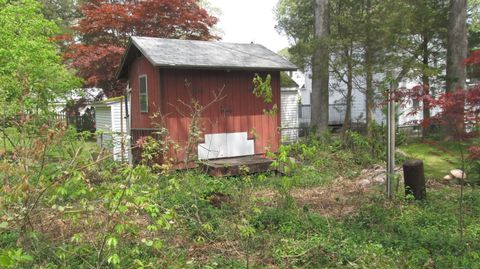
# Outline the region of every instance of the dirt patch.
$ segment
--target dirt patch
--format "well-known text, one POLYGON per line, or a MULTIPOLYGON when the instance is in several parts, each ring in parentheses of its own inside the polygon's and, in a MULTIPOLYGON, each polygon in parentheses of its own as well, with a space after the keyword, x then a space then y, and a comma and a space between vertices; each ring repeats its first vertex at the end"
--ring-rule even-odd
MULTIPOLYGON (((330 184, 326 186, 300 188, 292 190, 291 194, 299 206, 322 215, 330 217, 339 218, 356 213, 361 206, 369 200, 370 195, 366 195, 371 191, 380 187, 385 181, 386 175, 384 166, 376 165, 370 168, 362 170, 359 176, 355 178, 348 178, 340 177, 330 184)), ((276 192, 269 190, 263 190, 256 193, 257 197, 261 197, 265 199, 274 201, 279 198, 276 192)), ((401 167, 396 167, 396 173, 401 177, 399 181, 403 182, 401 167)))
MULTIPOLYGON (((385 167, 378 165, 362 170, 359 176, 353 179, 340 177, 336 179, 333 183, 328 186, 293 190, 292 195, 300 206, 302 206, 326 216, 338 218, 353 214, 357 212, 358 208, 368 201, 369 195, 365 195, 374 188, 383 184, 386 178, 385 167)), ((398 175, 401 175, 401 168, 397 166, 396 171, 398 175)))
POLYGON ((360 193, 364 193, 362 189, 355 186, 353 188, 348 184, 338 184, 329 188, 321 187, 302 189, 298 189, 292 192, 292 195, 300 206, 328 217, 340 217, 351 214, 355 212, 359 203, 358 198, 361 197, 360 193), (344 188, 349 190, 342 189, 344 188), (352 201, 355 200, 355 203, 352 201))
MULTIPOLYGON (((372 197, 373 192, 380 193, 386 178, 385 167, 378 165, 362 170, 359 176, 355 178, 346 178, 340 177, 327 186, 294 189, 291 193, 298 205, 307 209, 318 213, 324 216, 339 218, 349 215, 355 214, 362 205, 369 202, 370 197, 372 197)), ((439 189, 445 187, 449 183, 433 180, 427 180, 426 185, 427 189, 439 189)), ((399 178, 399 185, 403 186, 403 174, 402 167, 398 166, 395 170, 399 178)), ((265 191, 263 192, 272 196, 272 194, 265 191)))

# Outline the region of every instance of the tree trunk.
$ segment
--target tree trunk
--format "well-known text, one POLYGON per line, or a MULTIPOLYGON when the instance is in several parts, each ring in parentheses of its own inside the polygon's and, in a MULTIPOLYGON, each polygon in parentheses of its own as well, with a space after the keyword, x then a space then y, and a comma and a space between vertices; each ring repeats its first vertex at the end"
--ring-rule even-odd
MULTIPOLYGON (((467 0, 450 0, 450 6, 448 19, 447 52, 446 90, 448 92, 452 92, 458 89, 465 89, 466 85, 466 67, 462 62, 466 59, 468 50, 466 18, 467 20, 467 0)), ((447 125, 445 130, 451 135, 461 135, 464 131, 464 123, 463 114, 458 111, 453 112, 445 111, 447 125)), ((458 98, 455 108, 464 107, 464 102, 458 98)), ((462 109, 454 109, 457 110, 464 110, 462 109)))
MULTIPOLYGON (((430 127, 430 102, 426 99, 430 93, 430 83, 429 85, 430 80, 426 70, 424 70, 422 75, 422 79, 423 93, 422 92, 423 100, 423 113, 422 134, 424 138, 429 135, 430 127)), ((429 40, 427 34, 423 34, 422 51, 423 49, 422 61, 424 69, 429 67, 429 47, 428 49, 429 40)))
POLYGON ((350 129, 351 121, 352 100, 353 84, 353 74, 352 53, 352 46, 351 46, 345 50, 345 54, 347 57, 347 84, 346 105, 346 110, 343 124, 342 129, 342 133, 350 129))
POLYGON ((466 67, 461 63, 466 59, 468 50, 466 19, 467 19, 467 0, 450 0, 450 7, 448 21, 447 59, 446 90, 449 92, 453 91, 457 88, 465 88, 466 74, 466 67))
POLYGON ((367 47, 366 55, 366 59, 365 63, 366 67, 366 94, 365 92, 366 100, 365 98, 366 104, 366 126, 367 136, 370 137, 372 136, 373 113, 374 101, 373 76, 371 56, 370 55, 371 53, 369 48, 367 47))
POLYGON ((365 97, 366 113, 366 126, 367 136, 371 137, 372 135, 373 113, 374 103, 373 74, 373 58, 371 30, 371 20, 370 16, 371 8, 371 4, 370 0, 367 0, 366 4, 367 18, 365 36, 366 34, 365 51, 365 55, 366 87, 365 97))
POLYGON ((315 0, 315 36, 317 42, 312 61, 312 111, 312 125, 316 127, 318 134, 322 133, 328 129, 329 109, 329 52, 328 43, 329 29, 328 6, 328 0, 315 0))
POLYGON ((413 195, 416 200, 421 200, 426 199, 426 188, 425 181, 424 168, 423 161, 419 160, 407 160, 403 165, 404 178, 405 190, 405 195, 413 195))

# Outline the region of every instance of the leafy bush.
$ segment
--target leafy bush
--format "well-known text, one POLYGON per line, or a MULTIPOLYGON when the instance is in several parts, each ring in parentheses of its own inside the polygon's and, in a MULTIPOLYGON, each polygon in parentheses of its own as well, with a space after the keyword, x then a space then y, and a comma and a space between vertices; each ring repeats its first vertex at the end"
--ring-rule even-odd
POLYGON ((356 213, 344 218, 334 218, 320 215, 308 206, 300 207, 295 198, 299 187, 321 187, 340 177, 347 178, 356 176, 362 168, 380 160, 372 157, 367 161, 360 160, 372 150, 372 141, 357 134, 350 134, 350 145, 332 136, 282 146, 274 162, 290 168, 289 176, 273 174, 249 175, 246 170, 242 176, 226 178, 213 178, 196 169, 184 171, 158 170, 154 167, 143 165, 132 167, 116 163, 88 141, 90 137, 60 125, 37 128, 28 119, 21 128, 17 128, 16 141, 24 141, 9 148, 10 153, 0 161, 4 191, 0 195, 0 267, 8 268, 37 266, 47 268, 89 268, 93 267, 132 268, 172 267, 176 268, 277 267, 332 268, 418 268, 435 266, 441 268, 474 268, 479 261, 480 231, 478 224, 480 213, 479 190, 469 190, 465 195, 465 225, 463 242, 458 231, 458 196, 449 189, 429 192, 429 202, 413 203, 400 198, 393 203, 376 194, 364 194, 371 198, 356 213), (29 149, 20 145, 36 145, 29 149))

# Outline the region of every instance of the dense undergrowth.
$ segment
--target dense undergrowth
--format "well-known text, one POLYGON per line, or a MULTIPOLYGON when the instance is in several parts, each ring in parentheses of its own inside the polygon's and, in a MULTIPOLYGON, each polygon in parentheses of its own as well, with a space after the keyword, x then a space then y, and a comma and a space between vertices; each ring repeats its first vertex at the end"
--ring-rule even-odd
POLYGON ((403 198, 401 188, 393 201, 384 200, 381 188, 375 187, 365 194, 356 211, 343 217, 323 216, 307 205, 300 206, 292 195, 292 191, 318 187, 329 189, 340 176, 344 180, 354 180, 361 170, 379 162, 385 157, 380 138, 367 139, 356 133, 348 133, 344 141, 327 135, 282 147, 273 164, 284 171, 284 175, 272 173, 226 178, 213 178, 196 169, 181 172, 153 173, 149 167, 140 165, 133 168, 113 162, 102 152, 89 146, 89 137, 59 126, 51 127, 46 126, 35 136, 18 136, 19 142, 1 155, 0 167, 3 190, 0 195, 0 268, 291 268, 295 267, 314 268, 478 268, 480 261, 480 190, 467 187, 464 201, 465 209, 463 237, 459 231, 457 186, 445 186, 429 189, 427 202, 416 202, 403 198))

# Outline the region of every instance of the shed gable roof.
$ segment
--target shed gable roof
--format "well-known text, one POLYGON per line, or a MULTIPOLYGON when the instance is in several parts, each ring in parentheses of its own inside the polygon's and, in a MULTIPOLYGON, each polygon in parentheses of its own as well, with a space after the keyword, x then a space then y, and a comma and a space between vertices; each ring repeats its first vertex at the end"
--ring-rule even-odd
POLYGON ((122 77, 128 56, 133 45, 149 60, 152 65, 160 67, 183 68, 218 69, 245 70, 297 70, 297 67, 286 59, 280 56, 261 45, 255 44, 250 44, 228 43, 213 41, 201 41, 170 39, 132 36, 128 47, 118 73, 118 77, 122 77))

